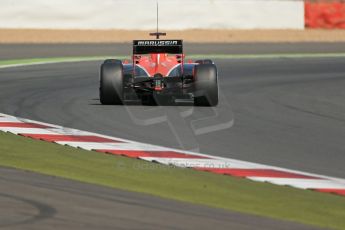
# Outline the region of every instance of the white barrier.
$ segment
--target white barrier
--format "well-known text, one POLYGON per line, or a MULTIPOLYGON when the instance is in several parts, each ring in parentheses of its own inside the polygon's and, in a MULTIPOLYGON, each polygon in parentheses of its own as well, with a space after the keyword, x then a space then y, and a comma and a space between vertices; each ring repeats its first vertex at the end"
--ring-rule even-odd
MULTIPOLYGON (((156 24, 156 0, 91 0, 87 1, 83 0, 0 0, 0 28, 37 28, 60 29, 133 29, 145 30, 154 29, 156 24)), ((184 29, 304 29, 304 6, 303 1, 289 0, 159 0, 160 8, 160 25, 161 29, 175 30, 184 29)))

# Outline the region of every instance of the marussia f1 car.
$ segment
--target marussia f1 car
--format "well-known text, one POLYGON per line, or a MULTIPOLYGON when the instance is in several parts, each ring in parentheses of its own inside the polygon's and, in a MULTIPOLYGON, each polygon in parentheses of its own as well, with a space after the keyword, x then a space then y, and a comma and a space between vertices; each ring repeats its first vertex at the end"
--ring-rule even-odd
MULTIPOLYGON (((139 101, 143 103, 156 104, 161 99, 167 99, 171 102, 186 101, 194 102, 194 106, 216 106, 218 103, 218 76, 217 68, 212 60, 201 60, 185 62, 185 56, 183 52, 183 40, 159 40, 133 40, 133 48, 132 63, 113 59, 105 60, 101 66, 100 75, 100 86, 99 90, 101 103, 108 105, 112 104, 117 105, 123 104, 127 101, 139 101)), ((157 39, 161 35, 165 33, 159 33, 157 39)), ((158 35, 154 32, 152 35, 158 35)))

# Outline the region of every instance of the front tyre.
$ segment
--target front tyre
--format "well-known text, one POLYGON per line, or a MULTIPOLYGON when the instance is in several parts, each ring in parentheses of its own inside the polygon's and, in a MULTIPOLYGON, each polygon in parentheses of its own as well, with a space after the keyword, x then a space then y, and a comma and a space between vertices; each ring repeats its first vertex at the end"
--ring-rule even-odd
POLYGON ((194 83, 195 87, 194 98, 194 105, 197 106, 217 106, 218 104, 218 82, 217 69, 215 65, 213 64, 200 64, 195 66, 194 83))
POLYGON ((123 66, 121 62, 120 61, 118 62, 104 62, 101 67, 100 74, 100 89, 99 87, 100 100, 101 104, 108 105, 119 105, 123 104, 123 66))

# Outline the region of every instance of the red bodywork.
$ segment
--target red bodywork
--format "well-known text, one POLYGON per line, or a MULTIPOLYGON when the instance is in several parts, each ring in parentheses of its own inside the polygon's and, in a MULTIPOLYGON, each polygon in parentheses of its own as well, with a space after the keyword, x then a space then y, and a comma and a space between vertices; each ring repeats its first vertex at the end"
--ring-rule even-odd
MULTIPOLYGON (((133 57, 134 69, 136 65, 137 66, 140 67, 145 70, 150 77, 152 77, 156 74, 158 73, 162 75, 164 77, 168 76, 170 72, 183 62, 183 56, 185 55, 169 55, 165 53, 153 53, 155 54, 151 54, 144 56, 138 55, 134 55, 133 57)), ((181 67, 182 69, 182 64, 181 67)))

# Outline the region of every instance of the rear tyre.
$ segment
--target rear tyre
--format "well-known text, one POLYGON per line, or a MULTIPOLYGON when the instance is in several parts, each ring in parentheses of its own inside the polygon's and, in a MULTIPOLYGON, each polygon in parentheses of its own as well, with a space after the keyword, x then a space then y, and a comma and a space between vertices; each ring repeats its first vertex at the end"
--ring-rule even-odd
POLYGON ((99 91, 101 104, 108 105, 119 105, 123 104, 123 66, 121 61, 117 60, 107 60, 101 65, 100 78, 100 86, 99 91))
POLYGON ((215 65, 213 64, 201 64, 195 66, 195 77, 194 75, 195 80, 194 105, 197 106, 217 106, 218 104, 218 82, 217 69, 215 65))

